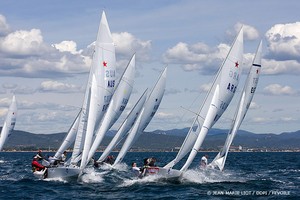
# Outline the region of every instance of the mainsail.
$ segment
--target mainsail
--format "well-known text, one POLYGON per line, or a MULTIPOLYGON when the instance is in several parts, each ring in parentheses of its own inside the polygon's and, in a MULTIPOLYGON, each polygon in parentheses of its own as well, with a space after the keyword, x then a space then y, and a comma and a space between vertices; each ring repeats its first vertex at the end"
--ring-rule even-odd
POLYGON ((161 75, 144 105, 140 113, 139 114, 137 119, 129 133, 115 161, 114 166, 122 161, 127 152, 131 147, 150 122, 157 110, 163 97, 166 85, 166 76, 167 68, 165 68, 161 75))
POLYGON ((260 42, 247 78, 245 84, 244 88, 241 94, 239 105, 237 108, 235 115, 234 120, 224 145, 220 152, 219 152, 210 165, 212 166, 216 166, 222 171, 224 168, 225 163, 228 153, 231 144, 247 112, 254 95, 258 83, 261 67, 261 60, 262 46, 262 42, 260 42))
POLYGON ((14 128, 16 121, 17 114, 17 110, 16 99, 14 95, 13 98, 8 110, 8 112, 3 126, 1 131, 0 140, 0 151, 2 151, 4 145, 7 139, 11 134, 14 128))
MULTIPOLYGON (((115 85, 115 67, 116 63, 115 54, 115 47, 113 42, 112 37, 108 24, 106 17, 105 12, 103 12, 99 27, 97 38, 95 44, 95 48, 92 61, 88 82, 86 89, 82 110, 79 121, 79 127, 77 133, 73 151, 71 163, 76 164, 82 152, 84 144, 86 137, 86 131, 88 124, 89 108, 93 106, 93 114, 95 118, 95 122, 91 122, 90 128, 88 129, 93 130, 89 133, 93 136, 88 136, 88 138, 93 138, 94 129, 98 126, 107 109, 113 93, 115 85), (91 90, 93 79, 94 75, 94 82, 96 82, 97 90, 97 94, 92 94, 91 90), (93 97, 97 96, 96 105, 90 105, 91 97, 95 98, 93 97)), ((86 143, 86 151, 89 151, 90 147, 88 146, 90 142, 86 143)))
POLYGON ((116 134, 105 150, 101 155, 97 162, 101 162, 105 160, 106 158, 111 152, 122 140, 124 138, 135 122, 145 102, 147 95, 147 89, 146 89, 134 106, 129 113, 126 118, 121 125, 118 130, 116 134))
POLYGON ((213 96, 211 101, 205 102, 210 105, 206 114, 204 117, 204 121, 201 127, 201 130, 185 164, 181 169, 181 171, 186 171, 194 159, 198 152, 208 131, 218 120, 222 115, 227 108, 233 97, 236 91, 239 82, 240 72, 241 74, 240 65, 242 63, 243 55, 243 29, 241 29, 232 46, 217 75, 217 77, 212 87, 214 88, 213 92, 213 96))
POLYGON ((84 168, 89 160, 92 158, 103 138, 106 133, 117 120, 125 108, 132 92, 134 82, 135 68, 135 55, 133 55, 122 76, 117 86, 110 103, 106 113, 96 134, 96 137, 89 151, 88 156, 86 162, 82 162, 81 164, 82 168, 84 168))

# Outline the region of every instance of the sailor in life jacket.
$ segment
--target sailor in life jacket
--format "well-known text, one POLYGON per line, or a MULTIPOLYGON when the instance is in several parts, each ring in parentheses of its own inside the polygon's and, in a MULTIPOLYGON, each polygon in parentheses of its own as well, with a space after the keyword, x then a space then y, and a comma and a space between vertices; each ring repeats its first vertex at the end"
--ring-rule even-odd
POLYGON ((33 159, 31 165, 32 163, 32 170, 33 172, 37 171, 41 171, 41 170, 45 169, 45 166, 41 165, 38 161, 38 158, 36 158, 36 155, 33 159))

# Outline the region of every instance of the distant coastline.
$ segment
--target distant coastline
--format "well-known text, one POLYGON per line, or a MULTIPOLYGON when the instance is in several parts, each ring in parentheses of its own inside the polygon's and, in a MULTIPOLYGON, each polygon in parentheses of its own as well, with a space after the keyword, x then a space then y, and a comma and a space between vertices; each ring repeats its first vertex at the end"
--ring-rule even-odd
MULTIPOLYGON (((241 130, 240 130, 235 138, 229 152, 300 152, 300 131, 277 134, 257 134, 241 130)), ((178 152, 184 140, 189 128, 182 128, 184 129, 162 130, 157 130, 150 132, 144 132, 134 145, 130 151, 133 152, 178 152)), ((8 140, 4 147, 4 151, 9 152, 33 152, 41 149, 44 151, 55 151, 58 149, 65 137, 66 133, 44 134, 36 134, 18 130, 15 130, 8 140)), ((218 152, 224 144, 228 131, 229 130, 216 129, 212 129, 205 139, 200 151, 207 152, 218 152)), ((115 133, 114 131, 110 131, 105 137, 98 150, 98 152, 102 152, 110 142, 115 133)), ((121 146, 119 146, 114 150, 118 152, 121 146)))

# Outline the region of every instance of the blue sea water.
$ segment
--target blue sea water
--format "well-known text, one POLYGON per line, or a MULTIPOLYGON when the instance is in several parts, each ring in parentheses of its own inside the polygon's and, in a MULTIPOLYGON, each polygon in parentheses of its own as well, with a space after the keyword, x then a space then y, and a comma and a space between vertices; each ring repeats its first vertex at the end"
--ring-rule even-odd
MULTIPOLYGON (((200 158, 203 154, 200 152, 188 171, 184 175, 182 180, 176 181, 168 181, 155 176, 150 176, 143 179, 138 179, 131 176, 129 164, 134 161, 141 165, 144 158, 152 156, 157 158, 157 165, 162 166, 166 164, 174 158, 177 153, 154 153, 146 152, 141 153, 133 152, 128 153, 123 164, 119 166, 118 170, 113 170, 103 167, 99 169, 89 168, 80 181, 76 179, 64 180, 60 179, 44 180, 39 180, 32 175, 31 168, 31 160, 34 152, 0 152, 0 199, 85 199, 83 200, 93 199, 205 199, 300 199, 300 153, 292 152, 288 152, 240 153, 230 153, 223 172, 215 170, 202 170, 197 167, 199 163, 200 158)), ((216 153, 208 152, 210 162, 216 154, 216 153)), ((177 166, 183 165, 184 160, 177 166)))

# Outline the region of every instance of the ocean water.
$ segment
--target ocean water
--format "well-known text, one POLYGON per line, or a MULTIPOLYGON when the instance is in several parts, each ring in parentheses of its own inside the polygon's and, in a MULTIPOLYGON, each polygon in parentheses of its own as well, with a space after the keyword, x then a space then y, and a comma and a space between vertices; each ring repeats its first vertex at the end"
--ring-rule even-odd
MULTIPOLYGON (((99 169, 88 168, 86 173, 79 182, 77 179, 62 180, 64 179, 39 180, 32 175, 31 168, 31 160, 35 153, 29 152, 0 152, 0 199, 85 199, 83 200, 93 199, 200 199, 300 199, 300 153, 292 152, 285 153, 281 152, 250 153, 230 153, 223 172, 211 169, 209 170, 202 170, 197 167, 203 154, 209 154, 209 162, 213 159, 216 154, 212 152, 204 153, 200 152, 192 164, 190 168, 184 175, 182 180, 174 181, 169 181, 156 176, 151 176, 141 179, 133 177, 130 172, 130 163, 134 161, 141 165, 144 158, 152 156, 157 158, 157 165, 162 166, 166 164, 174 158, 177 153, 149 153, 151 152, 143 153, 132 152, 128 153, 122 165, 118 166, 118 170, 112 170, 107 167, 103 167, 99 169)), ((182 161, 177 168, 181 167, 184 161, 182 161)), ((97 152, 96 157, 101 154, 97 152)))

